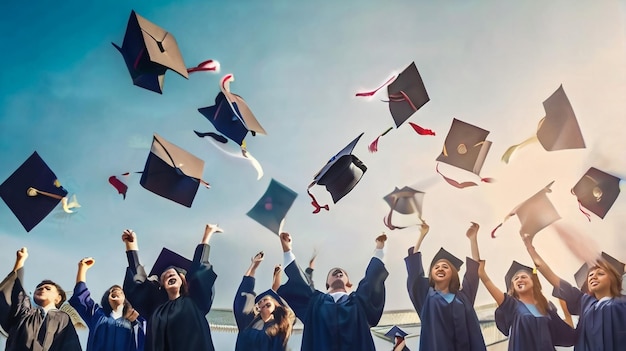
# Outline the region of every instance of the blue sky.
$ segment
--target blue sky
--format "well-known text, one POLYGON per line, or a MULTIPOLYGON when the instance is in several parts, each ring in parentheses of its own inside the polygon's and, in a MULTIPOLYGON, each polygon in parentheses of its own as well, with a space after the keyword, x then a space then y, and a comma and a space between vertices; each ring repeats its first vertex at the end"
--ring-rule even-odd
MULTIPOLYGON (((15 3, 2 4, 0 27, 5 34, 0 94, 0 181, 6 179, 34 150, 40 154, 70 193, 75 194, 83 207, 70 216, 58 208, 28 234, 5 205, 0 205, 0 235, 3 243, 0 265, 10 271, 16 249, 26 245, 30 251, 25 283, 30 288, 45 277, 56 280, 69 290, 73 286, 77 261, 86 256, 95 256, 97 263, 89 273, 88 283, 96 295, 123 278, 125 263, 121 233, 127 227, 138 232, 143 262, 150 267, 163 245, 190 257, 207 222, 218 223, 227 232, 212 239, 211 259, 219 276, 214 306, 228 308, 251 256, 263 249, 267 259, 257 273, 259 290, 269 287, 272 266, 282 261, 278 237, 246 216, 273 178, 299 193, 283 229, 293 234, 295 254, 304 261, 318 248, 318 279, 332 266, 344 266, 355 280, 360 279, 378 234, 387 230, 388 310, 410 308, 403 257, 418 236, 416 226, 390 233, 381 222, 389 209, 382 198, 396 186, 413 185, 426 192, 423 215, 432 229, 422 248, 428 260, 442 245, 460 257, 470 254, 464 234, 471 220, 481 223, 480 244, 490 275, 500 280, 512 260, 529 262, 517 234, 519 223, 514 217, 500 229, 498 239, 489 239, 489 232, 516 205, 555 179, 551 197, 565 224, 576 230, 588 244, 626 261, 626 247, 618 234, 624 229, 626 204, 623 193, 603 221, 593 215, 590 223, 579 211, 569 188, 592 166, 622 177, 626 176, 623 134, 626 79, 624 3, 620 1, 446 1, 323 1, 300 3, 285 1, 104 1, 86 6, 83 1, 49 2, 28 8, 15 3), (122 58, 110 43, 121 44, 131 9, 175 35, 188 68, 208 58, 221 61, 220 74, 196 73, 186 80, 171 71, 166 74, 163 96, 132 85, 122 58), (125 201, 107 182, 109 175, 142 170, 154 132, 205 160, 204 177, 213 187, 199 190, 191 209, 168 201, 140 187, 138 174, 125 179, 130 188, 125 201), (195 137, 193 130, 214 130, 196 109, 213 104, 221 75, 233 73, 232 91, 243 96, 269 135, 247 138, 248 148, 264 167, 265 176, 257 182, 254 170, 241 159, 227 158, 205 140, 195 137), (497 182, 461 190, 451 187, 435 173, 435 164, 453 117, 489 130, 492 147, 480 175, 496 178, 497 182), (436 137, 419 137, 405 124, 381 138, 378 153, 368 153, 367 144, 393 124, 382 92, 371 99, 354 98, 355 92, 375 87, 415 60, 432 100, 408 120, 434 130, 436 137), (507 166, 499 158, 508 147, 532 135, 544 114, 542 102, 562 84, 571 102, 588 148, 547 153, 537 144, 522 149, 507 166), (366 133, 353 151, 369 168, 356 188, 328 211, 313 216, 306 187, 329 158, 362 132, 366 133)), ((536 236, 536 245, 559 274, 570 280, 581 263, 549 227, 536 236)), ((441 169, 461 180, 477 180, 470 174, 442 164, 441 169)), ((331 201, 323 186, 311 189, 321 201, 331 201)), ((492 302, 481 287, 477 304, 492 302)))

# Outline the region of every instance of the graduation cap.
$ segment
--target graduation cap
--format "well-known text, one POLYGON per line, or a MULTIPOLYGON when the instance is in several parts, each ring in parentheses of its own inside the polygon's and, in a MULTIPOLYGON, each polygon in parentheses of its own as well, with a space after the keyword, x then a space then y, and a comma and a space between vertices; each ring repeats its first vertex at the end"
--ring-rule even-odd
MULTIPOLYGON (((491 145, 491 141, 486 140, 489 131, 483 129, 454 118, 448 134, 445 140, 442 152, 436 160, 473 173, 479 175, 481 169, 491 145)), ((458 188, 464 188, 470 186, 476 186, 477 184, 469 181, 460 183, 450 178, 445 176, 439 171, 437 165, 437 172, 450 184, 458 188)), ((492 178, 480 178, 484 182, 492 182, 492 178)))
MULTIPOLYGON (((591 167, 576 184, 571 191, 578 199, 579 207, 583 206, 587 209, 603 219, 616 200, 620 192, 619 184, 621 179, 617 177, 592 167, 591 167)), ((581 209, 581 211, 590 221, 590 215, 581 209)))
POLYGON ((543 102, 544 108, 546 114, 544 118, 540 120, 536 134, 519 144, 509 147, 502 157, 502 161, 507 163, 512 155, 517 149, 536 141, 539 141, 546 151, 554 151, 568 149, 574 149, 585 148, 584 140, 573 109, 561 85, 550 97, 543 102))
POLYGON ((53 171, 52 171, 36 151, 0 185, 0 196, 21 223, 28 233, 38 224, 62 201, 65 212, 72 213, 71 207, 79 207, 78 203, 68 203, 67 197, 68 193, 61 185, 53 171))
POLYGON ((208 183, 202 180, 202 176, 204 165, 204 161, 181 148, 169 142, 162 137, 155 133, 153 136, 153 140, 150 153, 148 157, 139 183, 146 189, 158 195, 178 203, 187 207, 191 207, 193 201, 200 183, 204 184, 208 189, 208 183))
POLYGON ((278 235, 282 229, 282 225, 288 211, 297 197, 297 193, 274 179, 272 179, 266 191, 250 211, 246 212, 248 216, 278 235))
POLYGON ((385 224, 390 230, 406 228, 393 225, 391 221, 393 212, 395 211, 401 214, 409 215, 410 214, 416 214, 421 223, 423 223, 422 216, 422 210, 423 200, 425 193, 414 189, 410 187, 406 186, 401 189, 397 187, 390 193, 385 196, 384 199, 390 207, 390 211, 384 221, 385 224))
POLYGON ((192 261, 177 253, 166 248, 162 248, 162 249, 150 272, 149 276, 155 275, 160 277, 163 272, 168 269, 174 267, 181 273, 186 274, 190 269, 192 265, 192 261))
POLYGON ((259 294, 255 297, 255 303, 257 303, 263 298, 267 296, 271 297, 283 305, 287 305, 285 301, 273 290, 269 289, 259 294))
POLYGON ((463 264, 463 261, 452 254, 446 250, 442 247, 436 254, 431 262, 430 268, 432 271, 432 267, 440 260, 444 259, 446 260, 455 267, 458 272, 463 264))
POLYGON ((533 236, 544 228, 561 218, 554 206, 547 196, 547 193, 551 192, 550 188, 554 182, 553 180, 552 182, 528 199, 513 209, 497 227, 491 232, 492 238, 495 238, 495 232, 506 220, 512 216, 517 215, 521 224, 520 233, 533 236))
MULTIPOLYGON (((399 75, 391 77, 388 81, 373 91, 357 93, 356 96, 372 96, 383 87, 387 86, 389 109, 395 123, 396 128, 400 127, 403 123, 425 104, 430 100, 422 79, 414 61, 409 66, 404 69, 399 75)), ((421 135, 436 135, 432 130, 423 128, 413 123, 412 126, 417 133, 421 135)), ((388 133, 393 128, 391 127, 379 136, 372 142, 368 148, 372 152, 376 152, 379 138, 388 133)))
POLYGON ((367 168, 352 152, 357 143, 364 133, 362 133, 328 161, 326 165, 314 176, 314 181, 307 187, 307 192, 312 199, 312 204, 315 208, 314 213, 318 213, 322 207, 328 210, 328 205, 320 206, 314 196, 310 193, 309 189, 316 184, 321 185, 325 185, 327 190, 331 195, 334 203, 336 203, 353 189, 360 180, 367 169, 367 168))
MULTIPOLYGON (((214 105, 207 107, 199 108, 198 111, 210 121, 218 132, 224 135, 212 133, 203 133, 195 131, 196 135, 200 137, 210 136, 214 140, 222 144, 226 144, 230 139, 240 146, 243 156, 249 160, 255 168, 259 174, 258 179, 262 177, 263 172, 259 163, 247 150, 245 142, 245 138, 249 131, 254 137, 257 133, 265 135, 267 134, 254 115, 242 97, 234 93, 230 92, 230 82, 234 81, 234 75, 228 74, 222 78, 220 85, 221 92, 216 96, 214 105)), ((236 155, 229 154, 231 157, 236 155)))
POLYGON ((520 271, 524 271, 529 273, 530 274, 536 274, 535 269, 532 268, 528 266, 521 264, 517 261, 513 261, 509 269, 505 275, 505 286, 507 290, 511 285, 512 280, 516 273, 520 271))
POLYGON ((188 73, 186 67, 174 36, 170 33, 139 15, 133 10, 130 15, 122 47, 112 43, 120 52, 123 56, 131 76, 135 85, 161 94, 166 71, 170 69, 188 79, 188 73))
POLYGON ((405 332, 405 331, 398 327, 399 326, 394 325, 388 332, 383 335, 391 341, 394 342, 396 337, 404 338, 409 334, 405 332))
MULTIPOLYGON (((582 292, 588 292, 588 288, 587 281, 589 271, 593 266, 585 262, 578 270, 575 274, 576 283, 579 288, 582 292)), ((605 261, 617 271, 621 275, 624 271, 625 264, 606 253, 602 251, 601 255, 601 259, 605 261)))

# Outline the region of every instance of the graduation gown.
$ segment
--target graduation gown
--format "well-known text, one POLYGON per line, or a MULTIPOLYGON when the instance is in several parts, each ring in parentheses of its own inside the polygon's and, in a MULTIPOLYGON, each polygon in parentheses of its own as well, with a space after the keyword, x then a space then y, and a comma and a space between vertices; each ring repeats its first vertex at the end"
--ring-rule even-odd
POLYGON ((579 315, 579 320, 576 329, 578 337, 574 347, 574 351, 613 351, 624 350, 626 347, 626 298, 623 296, 600 302, 594 296, 582 293, 582 292, 561 279, 559 287, 553 290, 553 296, 565 300, 567 304, 568 309, 572 315, 579 315))
POLYGON ((380 259, 372 258, 366 270, 365 277, 360 281, 357 289, 336 303, 331 295, 313 289, 295 260, 285 268, 285 272, 289 278, 287 282, 279 288, 278 293, 289 305, 304 325, 301 351, 376 351, 370 331, 370 327, 377 325, 382 315, 385 301, 385 287, 384 283, 388 275, 386 268, 380 259))
POLYGON ((239 332, 237 338, 235 351, 285 351, 287 345, 283 346, 284 339, 278 336, 270 336, 264 331, 274 324, 273 320, 264 323, 262 329, 257 329, 252 326, 258 323, 263 323, 258 316, 255 316, 254 310, 254 300, 256 295, 254 291, 255 277, 244 276, 236 294, 233 304, 233 311, 239 332))
POLYGON ((0 325, 8 334, 5 351, 78 351, 82 350, 77 333, 67 313, 54 309, 49 311, 44 318, 42 307, 32 307, 30 297, 22 287, 23 275, 23 268, 11 273, 0 283, 0 321, 0 325))
POLYGON ((78 282, 75 286, 72 297, 68 300, 69 304, 76 310, 87 325, 89 332, 86 351, 143 351, 144 348, 146 323, 144 318, 140 317, 133 323, 122 317, 117 319, 105 314, 103 308, 94 302, 87 287, 85 282, 78 282))
POLYGON ((191 350, 214 351, 214 347, 206 314, 211 310, 214 294, 214 284, 217 276, 208 260, 210 249, 209 244, 200 244, 196 248, 191 269, 186 276, 189 292, 188 296, 182 296, 174 300, 169 300, 163 289, 159 289, 159 282, 148 278, 143 268, 139 263, 136 251, 129 253, 129 264, 124 285, 124 291, 136 310, 143 315, 149 315, 146 351, 182 351, 191 350))
POLYGON ((411 247, 405 260, 408 274, 407 283, 408 294, 421 321, 420 344, 419 350, 440 351, 485 351, 486 347, 476 313, 473 307, 478 287, 478 263, 470 258, 466 259, 466 270, 462 284, 462 289, 456 293, 451 303, 447 302, 441 294, 430 287, 428 278, 424 276, 421 253, 414 253, 411 247))
POLYGON ((524 351, 528 350, 541 351, 554 351, 556 346, 573 346, 576 339, 575 330, 560 318, 556 312, 556 308, 551 304, 547 315, 541 317, 537 317, 533 315, 523 302, 505 293, 505 297, 503 302, 495 311, 495 319, 497 328, 505 335, 509 336, 508 351, 524 351))

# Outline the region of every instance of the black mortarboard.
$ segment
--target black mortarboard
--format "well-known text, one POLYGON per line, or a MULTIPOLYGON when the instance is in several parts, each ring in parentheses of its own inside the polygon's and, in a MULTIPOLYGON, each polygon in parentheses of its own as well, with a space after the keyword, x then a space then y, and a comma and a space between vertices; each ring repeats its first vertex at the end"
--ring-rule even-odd
POLYGON ((160 276, 167 269, 172 267, 176 267, 179 272, 186 274, 190 269, 192 265, 192 261, 166 248, 163 248, 160 253, 151 270, 149 276, 155 275, 160 276))
POLYGON ((272 297, 273 298, 282 305, 287 305, 285 301, 273 290, 272 289, 268 289, 255 297, 255 303, 258 303, 263 297, 268 296, 272 297))
POLYGON ((387 86, 389 101, 389 109, 397 128, 416 112, 420 108, 430 100, 421 77, 414 62, 413 62, 402 72, 401 72, 395 80, 387 86))
POLYGON ((179 147, 169 142, 155 133, 153 139, 151 150, 146 162, 140 183, 146 189, 158 195, 171 200, 187 207, 191 207, 193 201, 200 183, 207 184, 202 180, 202 176, 204 165, 204 161, 179 147))
POLYGON ((234 80, 233 75, 229 74, 222 78, 221 91, 215 98, 215 105, 198 109, 198 111, 208 119, 214 126, 217 130, 229 139, 235 142, 241 146, 245 137, 249 130, 253 135, 260 134, 266 134, 266 132, 260 124, 242 97, 236 94, 230 92, 230 81, 234 80))
MULTIPOLYGON (((554 182, 554 181, 516 207, 505 217, 504 221, 516 214, 521 224, 520 234, 527 234, 533 236, 544 228, 561 218, 554 206, 547 196, 547 193, 551 192, 550 188, 554 182)), ((495 232, 498 227, 502 225, 502 222, 497 228, 492 231, 492 237, 495 237, 495 232)))
POLYGON ((394 325, 388 332, 384 334, 385 337, 389 339, 393 342, 395 341, 395 337, 399 337, 404 338, 409 334, 407 333, 397 326, 394 325))
POLYGON ((53 172, 43 160, 35 151, 23 164, 0 185, 0 196, 11 210, 23 226, 28 233, 47 216, 68 193, 61 185, 53 172))
POLYGON ((388 228, 392 229, 400 229, 404 227, 395 227, 391 222, 391 218, 393 211, 406 215, 415 213, 420 220, 422 219, 422 210, 423 200, 425 193, 414 189, 410 187, 406 186, 401 189, 395 187, 394 191, 385 196, 384 199, 390 207, 390 210, 385 221, 388 228))
POLYGON ((131 76, 135 85, 162 94, 164 76, 168 68, 188 79, 188 73, 186 67, 174 36, 158 26, 132 11, 128 23, 122 47, 112 43, 120 52, 123 56, 131 76))
POLYGON ((620 192, 619 184, 621 179, 614 176, 592 167, 591 167, 576 184, 572 189, 572 193, 576 195, 580 204, 601 218, 603 219, 616 200, 620 192))
POLYGON ((529 273, 530 274, 534 274, 534 269, 528 266, 523 265, 516 261, 513 261, 509 269, 505 275, 505 286, 507 290, 508 290, 511 285, 511 282, 516 273, 520 271, 525 271, 529 273))
POLYGON ((463 264, 463 261, 455 256, 453 255, 442 247, 436 254, 431 262, 430 268, 432 269, 436 262, 442 259, 444 259, 448 261, 455 267, 458 272, 463 264))
POLYGON ((297 197, 297 193, 274 179, 272 179, 266 191, 250 211, 247 212, 247 215, 276 234, 280 234, 283 221, 290 208, 297 197))
POLYGON ((338 153, 330 159, 327 163, 314 177, 313 183, 309 187, 315 184, 325 185, 327 190, 331 195, 334 203, 336 203, 353 189, 360 180, 367 169, 367 168, 352 152, 361 137, 365 133, 362 133, 338 153))
POLYGON ((554 151, 566 149, 572 149, 585 148, 584 140, 572 107, 561 85, 550 97, 543 102, 544 108, 546 114, 544 118, 539 122, 536 134, 519 144, 509 147, 502 157, 502 161, 507 163, 515 150, 525 145, 538 140, 546 151, 554 151))
MULTIPOLYGON (((584 292, 588 291, 587 281, 589 270, 592 266, 586 263, 585 262, 578 270, 575 274, 576 283, 580 290, 584 292)), ((608 264, 614 268, 620 275, 624 273, 625 264, 606 253, 602 251, 601 255, 601 259, 605 260, 608 264)))

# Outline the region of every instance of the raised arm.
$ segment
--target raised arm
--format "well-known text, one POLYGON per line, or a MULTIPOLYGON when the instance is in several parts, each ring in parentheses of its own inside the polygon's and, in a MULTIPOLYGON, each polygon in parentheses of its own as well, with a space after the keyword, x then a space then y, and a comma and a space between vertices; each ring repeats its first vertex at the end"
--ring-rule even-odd
POLYGON ((421 244, 429 231, 429 225, 428 225, 423 221, 420 227, 420 234, 416 243, 414 247, 413 248, 413 253, 417 253, 420 250, 421 244))
POLYGON ((556 275, 537 252, 532 243, 532 236, 528 234, 521 234, 522 239, 531 258, 534 264, 539 271, 548 281, 554 288, 559 288, 561 279, 556 275))
POLYGON ((384 265, 382 254, 387 236, 383 234, 375 238, 376 248, 374 256, 370 261, 365 273, 365 277, 361 280, 355 293, 365 311, 368 323, 371 327, 377 325, 382 315, 386 297, 386 291, 384 283, 389 274, 384 265))
POLYGON ((16 258, 13 269, 0 284, 0 324, 5 331, 10 329, 14 324, 19 322, 19 316, 29 310, 31 307, 30 299, 22 285, 23 279, 23 269, 25 262, 28 257, 28 252, 26 246, 16 251, 16 258))
POLYGON ((300 320, 305 320, 308 306, 310 299, 316 292, 309 284, 304 273, 297 264, 294 256, 292 252, 292 241, 289 233, 282 233, 279 235, 285 259, 284 264, 284 270, 289 279, 285 284, 281 285, 277 291, 280 296, 285 299, 300 320))
POLYGON ((125 245, 128 267, 127 267, 123 285, 123 289, 127 297, 137 311, 144 316, 150 316, 157 306, 166 301, 167 296, 163 291, 159 289, 159 283, 155 280, 149 280, 147 274, 138 257, 138 238, 135 232, 129 228, 123 231, 121 238, 125 245))
POLYGON ((253 257, 252 257, 250 266, 245 273, 235 296, 233 303, 233 313, 235 317, 236 323, 240 331, 246 328, 252 321, 254 319, 255 295, 254 289, 255 285, 255 280, 254 276, 257 268, 262 261, 264 256, 263 252, 259 252, 253 257))
POLYGON ((479 269, 480 257, 477 240, 477 234, 479 229, 479 225, 472 221, 470 227, 466 230, 466 235, 470 241, 470 246, 472 259, 467 258, 466 270, 464 276, 460 293, 464 294, 473 304, 475 300, 479 283, 479 269))
POLYGON ((28 252, 26 247, 22 248, 16 252, 16 260, 14 265, 13 272, 16 272, 24 266, 25 262, 28 257, 28 252))
POLYGON ((189 286, 189 296, 193 299, 200 310, 205 314, 209 312, 211 308, 214 296, 214 286, 217 276, 213 269, 212 265, 209 261, 210 248, 209 243, 210 239, 214 233, 222 233, 223 231, 220 227, 214 224, 206 224, 202 239, 200 243, 196 248, 190 272, 187 278, 189 286))
POLYGON ((76 283, 78 283, 82 282, 86 283, 86 281, 87 271, 92 267, 95 262, 94 258, 88 257, 84 258, 79 261, 78 266, 76 281, 76 283))
POLYGON ((430 287, 427 276, 425 277, 421 254, 419 249, 423 240, 429 231, 429 227, 424 221, 420 228, 420 234, 414 247, 409 248, 408 255, 405 259, 405 262, 407 270, 407 291, 417 313, 421 314, 423 305, 427 296, 430 287))
POLYGON ((278 264, 279 265, 275 265, 273 273, 272 282, 272 290, 277 291, 278 291, 279 288, 281 284, 282 265, 278 264))
POLYGON ((94 258, 88 257, 89 258, 84 258, 79 261, 76 280, 76 284, 72 295, 68 302, 78 313, 90 329, 94 328, 97 321, 103 313, 101 308, 94 302, 90 295, 90 292, 87 287, 86 280, 87 271, 92 267, 95 262, 94 258))

